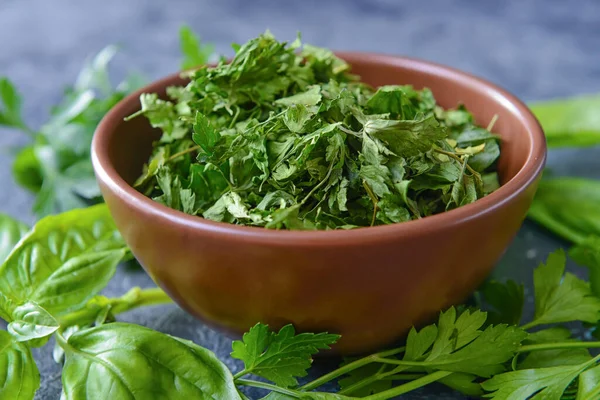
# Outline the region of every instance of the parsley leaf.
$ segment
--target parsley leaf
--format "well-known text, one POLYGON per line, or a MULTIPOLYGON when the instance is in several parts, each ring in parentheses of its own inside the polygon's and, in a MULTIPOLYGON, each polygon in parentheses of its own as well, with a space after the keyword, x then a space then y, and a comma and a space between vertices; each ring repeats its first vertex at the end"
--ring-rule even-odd
POLYGON ((599 357, 596 358, 580 364, 569 366, 562 365, 557 367, 530 369, 508 372, 494 376, 493 378, 482 383, 482 387, 491 394, 485 395, 495 400, 524 399, 542 400, 559 400, 572 381, 597 361, 599 357))
POLYGON ((20 129, 30 134, 32 133, 23 120, 21 113, 22 98, 12 83, 6 78, 0 76, 0 99, 3 103, 0 103, 0 126, 4 125, 5 126, 20 129))
POLYGON ((534 272, 535 310, 534 320, 524 327, 530 327, 539 325, 575 321, 581 321, 595 323, 600 319, 600 299, 592 295, 589 284, 581 280, 571 273, 565 273, 566 256, 563 250, 558 250, 548 256, 546 264, 541 264, 534 272))
POLYGON ((592 292, 596 297, 600 297, 600 237, 596 236, 591 236, 573 247, 569 251, 569 256, 577 263, 588 268, 590 287, 592 292))
POLYGON ((482 294, 487 305, 491 306, 492 311, 488 311, 488 316, 487 321, 492 324, 504 323, 512 325, 518 325, 521 319, 525 300, 524 295, 524 286, 509 279, 506 283, 502 283, 492 280, 486 282, 478 291, 482 294))
POLYGON ((258 323, 243 336, 243 341, 233 341, 231 357, 244 361, 245 370, 235 377, 251 373, 272 381, 278 385, 285 387, 297 386, 297 377, 303 377, 307 375, 307 369, 312 365, 312 355, 323 349, 327 349, 339 339, 339 335, 323 333, 318 334, 306 333, 296 334, 292 325, 286 325, 277 333, 270 331, 267 325, 258 323))
POLYGON ((214 46, 202 43, 199 37, 193 32, 189 26, 182 25, 179 32, 180 43, 180 47, 183 58, 181 65, 181 69, 187 69, 197 67, 207 63, 214 52, 214 46))

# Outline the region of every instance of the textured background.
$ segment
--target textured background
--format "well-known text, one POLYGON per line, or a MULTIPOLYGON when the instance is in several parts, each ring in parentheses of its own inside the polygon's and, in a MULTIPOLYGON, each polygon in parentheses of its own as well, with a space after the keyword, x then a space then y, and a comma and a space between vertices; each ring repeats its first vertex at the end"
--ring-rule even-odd
MULTIPOLYGON (((449 0, 422 1, 370 0, 295 1, 287 0, 221 0, 217 1, 195 0, 148 1, 140 0, 52 0, 0 0, 0 73, 13 79, 25 98, 25 114, 30 125, 37 127, 47 118, 49 108, 60 96, 63 87, 73 81, 85 58, 111 43, 122 44, 123 50, 113 64, 114 77, 121 78, 127 70, 136 69, 153 79, 175 71, 179 63, 177 30, 181 23, 187 23, 207 41, 214 43, 220 53, 231 54, 230 42, 243 42, 268 28, 280 39, 293 39, 299 30, 307 42, 336 49, 364 50, 413 56, 450 65, 471 72, 501 85, 527 101, 600 91, 600 2, 592 0, 571 2, 556 0, 465 1, 449 0)), ((228 357, 230 341, 200 324, 173 305, 131 312, 125 319, 193 340, 215 351, 234 368, 228 357)), ((526 223, 494 274, 529 282, 532 268, 561 243, 532 224, 526 223)), ((14 185, 9 174, 11 159, 6 148, 24 143, 27 139, 12 131, 0 130, 0 211, 32 223, 31 196, 14 185)), ((588 150, 552 152, 548 165, 558 174, 600 176, 600 151, 588 150)), ((49 346, 36 353, 42 376, 42 387, 37 397, 44 400, 58 399, 60 392, 60 368, 52 362, 49 346)), ((133 285, 151 286, 152 282, 142 271, 121 269, 106 292, 110 295, 122 294, 133 285)), ((461 399, 443 388, 433 386, 426 390, 404 397, 412 399, 461 399)))

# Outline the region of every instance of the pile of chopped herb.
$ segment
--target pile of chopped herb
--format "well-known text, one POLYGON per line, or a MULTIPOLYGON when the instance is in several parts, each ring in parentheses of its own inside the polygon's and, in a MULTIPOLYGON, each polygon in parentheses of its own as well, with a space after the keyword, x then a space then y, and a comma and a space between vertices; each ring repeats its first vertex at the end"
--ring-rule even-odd
POLYGON ((142 175, 135 184, 138 190, 166 206, 211 220, 279 229, 342 229, 396 223, 429 216, 474 202, 499 187, 495 165, 500 153, 498 138, 487 129, 476 126, 472 116, 464 107, 446 111, 437 105, 430 89, 416 90, 408 85, 371 88, 349 72, 350 66, 327 49, 301 44, 299 39, 290 44, 278 41, 268 32, 241 46, 235 45, 236 55, 230 63, 223 59, 216 67, 205 67, 189 74, 192 81, 185 87, 170 87, 167 92, 171 101, 161 100, 153 93, 141 95, 142 110, 131 117, 144 114, 152 125, 163 132, 142 175))

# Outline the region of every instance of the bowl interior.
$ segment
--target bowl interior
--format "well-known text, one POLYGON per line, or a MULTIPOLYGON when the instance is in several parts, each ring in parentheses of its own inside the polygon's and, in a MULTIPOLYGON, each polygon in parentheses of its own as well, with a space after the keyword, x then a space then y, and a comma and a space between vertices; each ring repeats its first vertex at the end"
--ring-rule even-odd
MULTIPOLYGON (((410 84, 419 89, 427 87, 431 89, 438 103, 445 108, 453 108, 463 103, 473 114, 478 125, 487 126, 496 114, 498 117, 492 131, 501 136, 501 155, 499 160, 498 169, 502 185, 511 180, 524 166, 533 153, 535 134, 530 128, 535 121, 531 115, 523 112, 524 105, 512 96, 498 88, 470 75, 445 67, 421 61, 398 57, 375 54, 342 52, 337 54, 348 61, 352 67, 352 72, 360 76, 363 81, 374 86, 393 84, 410 84)), ((185 85, 186 81, 176 74, 158 81, 135 93, 122 102, 115 115, 120 121, 106 139, 108 159, 122 179, 130 184, 137 179, 152 150, 152 142, 160 138, 160 132, 150 126, 144 117, 138 117, 126 122, 121 119, 139 110, 139 94, 145 92, 157 92, 162 99, 166 97, 166 86, 185 85)))

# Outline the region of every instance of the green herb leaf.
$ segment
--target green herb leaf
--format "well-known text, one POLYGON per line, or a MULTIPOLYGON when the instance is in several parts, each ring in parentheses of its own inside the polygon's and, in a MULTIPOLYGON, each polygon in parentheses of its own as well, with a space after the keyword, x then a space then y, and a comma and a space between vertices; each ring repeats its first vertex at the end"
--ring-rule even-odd
POLYGON ((559 400, 572 381, 578 377, 581 373, 594 364, 596 360, 594 359, 578 365, 534 369, 530 369, 508 372, 494 376, 493 378, 482 383, 482 387, 489 392, 493 392, 485 396, 497 400, 521 399, 542 400, 559 400))
POLYGON ((600 237, 595 236, 591 236, 573 247, 569 251, 569 256, 577 263, 588 268, 589 275, 588 279, 590 284, 591 291, 595 296, 600 298, 600 237))
POLYGON ((297 377, 303 377, 307 374, 306 370, 312 365, 312 355, 323 349, 327 349, 339 339, 339 335, 323 333, 316 334, 306 333, 296 334, 292 325, 286 325, 277 333, 269 331, 268 326, 259 323, 243 336, 243 341, 233 341, 231 357, 244 361, 245 373, 252 373, 272 381, 278 385, 285 387, 297 386, 297 377))
POLYGON ((5 214, 0 214, 0 260, 3 262, 22 237, 28 232, 29 228, 26 224, 16 220, 5 214))
POLYGON ((34 193, 40 192, 43 182, 43 178, 40 164, 35 154, 34 146, 26 146, 17 153, 13 163, 12 169, 13 177, 17 184, 34 193))
POLYGON ((581 178, 544 178, 540 183, 532 205, 528 212, 528 216, 554 233, 574 243, 579 243, 583 241, 589 236, 593 235, 600 236, 600 196, 600 181, 581 178))
POLYGON ((113 274, 118 263, 127 252, 125 245, 116 229, 106 206, 98 205, 87 209, 75 210, 59 215, 44 218, 22 239, 0 268, 0 291, 17 302, 34 301, 54 316, 81 306, 106 286, 113 274))
POLYGON ((0 383, 0 398, 15 400, 29 400, 33 399, 36 391, 40 385, 40 378, 39 373, 30 349, 24 344, 13 340, 11 336, 6 331, 0 330, 0 383))
POLYGON ((491 306, 493 310, 488 312, 488 316, 487 321, 492 324, 496 324, 505 323, 511 325, 519 325, 522 315, 525 300, 524 295, 524 286, 509 279, 506 283, 502 283, 492 280, 487 282, 478 290, 483 296, 486 303, 491 306))
POLYGON ((195 143, 199 145, 208 155, 213 154, 214 148, 218 141, 220 137, 219 133, 212 127, 210 122, 206 116, 198 112, 196 113, 195 122, 193 126, 194 131, 193 135, 193 139, 195 143))
POLYGON ((427 151, 438 141, 447 137, 447 132, 432 115, 430 117, 419 120, 405 120, 399 121, 395 120, 375 119, 370 119, 365 122, 364 127, 364 131, 371 136, 380 140, 396 155, 404 157, 415 156, 427 151))
POLYGON ((185 25, 180 27, 179 35, 181 52, 183 56, 183 59, 181 63, 181 68, 183 70, 201 66, 207 63, 214 51, 214 46, 202 43, 200 39, 192 30, 189 26, 185 25))
POLYGON ((540 122, 546 135, 548 146, 552 148, 565 147, 579 147, 592 146, 600 143, 600 118, 597 111, 600 107, 600 96, 581 96, 573 98, 549 101, 530 104, 530 107, 540 122))
POLYGON ((600 395, 600 366, 596 366, 589 369, 579 375, 577 396, 576 400, 592 400, 598 398, 600 395))
POLYGON ((106 95, 110 95, 112 91, 112 87, 107 69, 110 62, 117 53, 118 49, 117 46, 109 45, 103 49, 94 56, 87 60, 84 67, 80 72, 74 86, 75 90, 84 93, 90 89, 97 89, 106 95))
POLYGON ((467 396, 480 397, 483 393, 483 391, 480 384, 476 382, 477 376, 472 374, 458 373, 455 372, 439 380, 438 382, 455 390, 467 396))
MULTIPOLYGON (((586 348, 567 348, 563 349, 542 350, 529 352, 522 361, 518 363, 518 369, 530 369, 550 367, 565 365, 574 365, 583 363, 588 361, 592 358, 586 348)), ((525 344, 545 344, 578 341, 575 339, 571 338, 571 333, 567 328, 561 327, 554 327, 532 333, 526 339, 525 344)))
MULTIPOLYGON (((414 361, 422 359, 423 356, 431 347, 435 343, 438 336, 438 327, 435 325, 429 325, 418 331, 413 327, 408 334, 406 350, 404 356, 404 360, 414 361)), ((445 317, 444 313, 440 318, 445 317)))
POLYGON ((600 319, 600 299, 593 296, 588 283, 581 280, 571 273, 565 273, 566 257, 564 251, 560 250, 550 254, 545 264, 541 264, 534 272, 535 308, 534 321, 528 326, 576 321, 595 323, 600 319))
POLYGON ((36 303, 32 302, 27 302, 15 308, 12 312, 12 319, 7 328, 9 332, 17 342, 28 342, 35 339, 40 339, 47 338, 59 328, 59 324, 54 317, 36 303))
POLYGON ((63 396, 66 400, 75 399, 107 398, 122 399, 146 399, 160 397, 165 399, 202 398, 241 400, 229 371, 210 351, 141 326, 123 323, 112 323, 74 333, 61 345, 65 351, 65 363, 62 376, 63 384, 63 396))
POLYGON ((520 343, 527 335, 524 331, 517 327, 504 325, 497 325, 488 327, 475 338, 471 343, 449 354, 445 354, 434 357, 430 356, 427 360, 427 365, 441 369, 445 371, 461 372, 483 377, 489 377, 504 370, 503 363, 512 358, 518 348, 520 343))
POLYGON ((20 95, 10 80, 4 77, 0 77, 0 100, 3 100, 0 104, 0 126, 4 125, 10 127, 20 129, 29 134, 31 132, 23 121, 21 114, 21 110, 22 100, 20 95))

